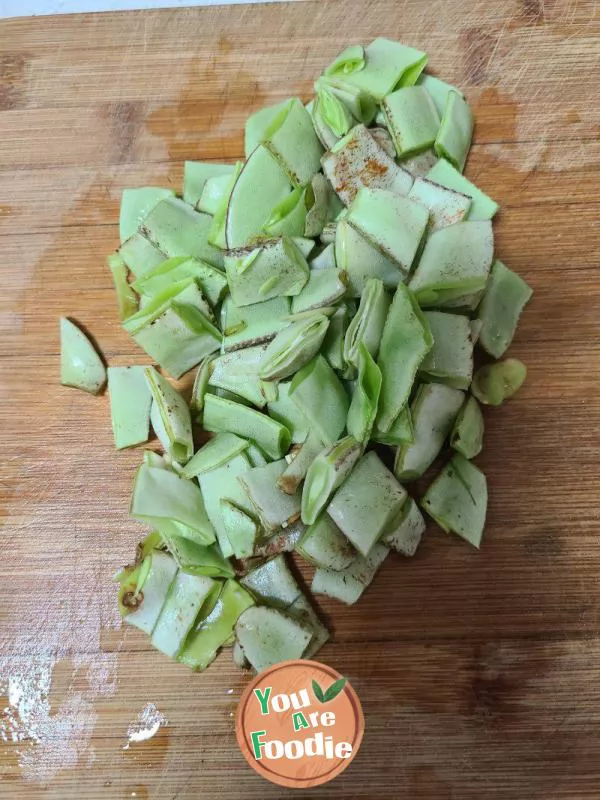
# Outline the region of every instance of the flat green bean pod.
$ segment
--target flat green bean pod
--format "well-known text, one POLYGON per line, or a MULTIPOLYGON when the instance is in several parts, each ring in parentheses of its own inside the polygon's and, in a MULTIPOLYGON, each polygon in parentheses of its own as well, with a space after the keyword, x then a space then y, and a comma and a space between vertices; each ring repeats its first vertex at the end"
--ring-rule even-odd
POLYGON ((272 106, 266 107, 255 112, 247 119, 245 127, 245 157, 248 159, 264 139, 266 132, 277 117, 285 107, 289 100, 284 100, 279 103, 272 106))
POLYGON ((117 254, 123 261, 134 276, 138 277, 167 260, 167 255, 146 238, 142 233, 136 232, 123 243, 117 252, 117 254))
POLYGON ((165 261, 152 269, 147 271, 134 282, 133 288, 140 294, 152 297, 160 295, 174 285, 192 278, 197 282, 202 292, 212 307, 216 306, 222 299, 227 289, 227 279, 222 271, 206 263, 194 258, 188 258, 179 256, 165 261))
POLYGON ((179 570, 174 579, 153 631, 151 641, 153 646, 171 658, 176 658, 183 646, 186 638, 193 625, 198 614, 211 593, 218 587, 215 581, 210 577, 187 574, 179 570))
POLYGON ((182 475, 186 478, 191 479, 224 465, 237 455, 247 450, 249 446, 248 441, 232 433, 225 432, 216 434, 198 450, 182 470, 182 475))
POLYGON ((377 421, 377 426, 382 432, 387 432, 406 404, 418 369, 433 345, 433 339, 430 328, 413 295, 403 284, 399 284, 393 299, 383 331, 377 363, 382 373, 382 383, 377 421))
POLYGON ((177 565, 171 556, 158 550, 152 550, 143 562, 140 572, 145 576, 142 583, 138 582, 136 592, 131 594, 129 598, 124 598, 124 604, 128 611, 124 618, 125 622, 135 626, 148 635, 152 634, 172 584, 178 572, 177 565))
POLYGON ((470 318, 461 315, 434 311, 423 312, 435 342, 421 364, 419 372, 426 379, 459 389, 467 390, 471 384, 473 373, 473 345, 470 318))
POLYGON ((429 180, 451 189, 469 196, 473 199, 467 219, 474 221, 491 219, 496 213, 499 207, 497 203, 490 198, 465 177, 452 165, 445 158, 440 158, 431 168, 425 176, 429 180))
POLYGON ((470 396, 465 402, 456 419, 451 433, 450 442, 452 448, 468 459, 472 459, 480 453, 483 445, 484 423, 482 412, 475 398, 470 396))
POLYGON ((323 147, 329 149, 343 136, 347 133, 356 122, 349 109, 336 94, 324 85, 317 90, 311 114, 315 131, 323 147))
POLYGON ((262 142, 287 173, 293 185, 298 186, 306 186, 320 169, 320 160, 323 150, 315 132, 310 114, 298 98, 291 98, 283 106, 272 120, 263 135, 262 142))
POLYGON ((325 153, 321 160, 324 172, 339 197, 345 205, 349 206, 361 188, 366 187, 385 189, 404 195, 408 194, 413 182, 412 176, 392 159, 373 137, 369 129, 359 123, 343 138, 334 144, 329 151, 325 153))
POLYGON ((372 581, 377 571, 389 553, 389 549, 377 541, 366 556, 358 554, 349 566, 341 570, 328 569, 319 567, 315 571, 311 587, 314 593, 328 596, 350 605, 355 604, 372 581))
POLYGON ((279 478, 277 483, 280 489, 288 494, 294 494, 304 479, 311 464, 318 454, 322 451, 323 443, 318 435, 311 431, 294 457, 279 478))
POLYGON ((291 386, 291 382, 279 382, 277 386, 277 398, 267 404, 268 412, 271 417, 282 424, 290 431, 292 443, 301 443, 305 441, 309 432, 309 428, 307 420, 289 394, 291 386))
POLYGON ((347 436, 319 453, 308 468, 302 492, 301 517, 304 524, 312 525, 330 500, 332 494, 344 481, 349 474, 360 457, 362 452, 361 444, 351 436, 347 436))
POLYGON ((349 325, 346 334, 344 344, 344 361, 358 368, 359 352, 360 348, 363 344, 371 356, 376 359, 379 349, 383 330, 389 310, 391 301, 381 280, 375 279, 369 279, 366 283, 361 298, 358 310, 349 325))
POLYGON ((128 268, 121 256, 116 252, 107 258, 107 263, 112 275, 118 304, 119 314, 119 319, 123 321, 135 314, 138 308, 138 299, 127 279, 128 273, 128 268))
POLYGON ((403 158, 400 161, 403 168, 410 172, 415 179, 421 177, 429 177, 428 174, 438 161, 435 151, 431 148, 424 151, 418 154, 403 158))
POLYGON ((480 546, 484 528, 487 508, 487 482, 484 474, 469 461, 457 453, 437 477, 426 492, 421 504, 423 508, 437 523, 444 531, 456 533, 477 548, 480 546))
POLYGON ((225 236, 227 248, 233 249, 245 246, 251 238, 258 235, 276 207, 292 190, 288 175, 265 146, 259 145, 249 156, 236 181, 231 192, 225 217, 225 236))
POLYGON ((258 600, 280 609, 286 609, 290 606, 302 595, 302 591, 293 575, 283 554, 279 554, 253 569, 240 579, 240 583, 258 600))
POLYGON ((344 76, 352 74, 363 69, 366 64, 365 48, 361 45, 351 45, 343 50, 329 66, 325 69, 323 74, 327 76, 344 76))
POLYGON ((348 110, 353 118, 365 124, 371 123, 376 114, 377 106, 372 97, 362 90, 355 86, 348 84, 344 79, 337 76, 322 76, 315 82, 315 90, 318 96, 322 91, 327 91, 343 104, 348 110))
POLYGON ((262 302, 280 296, 298 295, 308 280, 310 272, 305 257, 292 239, 287 236, 269 241, 258 247, 230 251, 225 258, 225 264, 228 282, 233 300, 237 306, 244 306, 262 302))
POLYGON ((202 495, 197 485, 179 476, 175 472, 142 464, 136 474, 130 507, 130 515, 134 518, 160 529, 167 527, 169 522, 180 523, 182 527, 177 530, 200 544, 208 545, 215 541, 215 532, 208 518, 202 495))
POLYGON ((152 396, 145 377, 145 368, 141 366, 128 366, 126 367, 109 367, 107 371, 112 425, 115 444, 117 449, 129 447, 147 441, 149 434, 150 409, 152 401, 152 396))
POLYGON ((416 479, 426 472, 440 452, 451 430, 458 413, 465 399, 462 391, 439 384, 421 384, 411 405, 411 416, 414 432, 413 443, 401 445, 397 451, 394 469, 396 477, 403 482, 416 479))
POLYGON ((288 464, 284 458, 270 463, 264 466, 254 468, 240 476, 240 480, 250 499, 265 531, 269 535, 280 528, 285 527, 298 519, 300 515, 301 496, 299 492, 288 494, 280 489, 278 483, 288 464))
POLYGON ((230 641, 236 623, 241 613, 255 603, 250 594, 234 580, 226 581, 222 591, 213 609, 207 617, 196 622, 194 629, 190 632, 183 649, 178 657, 179 661, 196 670, 203 670, 214 660, 220 648, 230 641))
POLYGON ((327 316, 320 314, 314 314, 310 316, 293 322, 277 334, 271 343, 267 347, 260 368, 260 376, 265 380, 284 379, 291 376, 307 363, 318 353, 329 325, 329 320, 327 316))
POLYGON ((241 613, 235 628, 236 637, 246 658, 254 669, 259 672, 282 661, 294 660, 302 657, 312 637, 312 630, 306 625, 294 619, 285 613, 267 606, 254 606, 241 613))
POLYGON ((321 440, 324 445, 331 445, 338 440, 345 427, 349 404, 348 397, 339 379, 323 356, 319 355, 297 372, 292 381, 290 389, 290 396, 308 420, 311 429, 321 440))
POLYGON ((375 278, 381 280, 387 289, 394 290, 405 275, 404 271, 399 270, 396 264, 372 245, 365 236, 349 224, 345 219, 337 224, 335 243, 335 258, 337 266, 348 275, 348 295, 356 298, 361 297, 369 280, 375 278))
POLYGON ((365 92, 379 102, 397 87, 404 86, 412 86, 417 80, 427 62, 427 54, 418 50, 384 38, 377 38, 364 49, 364 67, 342 75, 338 72, 335 76, 345 83, 365 92))
POLYGON ((470 197, 466 195, 439 185, 425 178, 419 177, 415 181, 407 197, 420 203, 429 209, 429 230, 432 232, 440 228, 460 222, 466 218, 472 201, 470 197))
POLYGON ((433 100, 439 115, 442 119, 445 110, 448 96, 451 91, 459 93, 459 90, 454 86, 432 75, 426 73, 422 73, 417 81, 417 85, 424 87, 429 93, 433 100))
POLYGON ((426 528, 426 523, 416 503, 412 498, 408 497, 397 517, 389 527, 388 531, 384 534, 381 540, 382 544, 405 556, 412 557, 416 551, 426 528))
POLYGON ((176 462, 185 463, 193 456, 193 440, 190 411, 186 402, 167 380, 154 369, 149 366, 144 372, 153 401, 158 410, 170 443, 169 451, 176 462))
POLYGON ((509 358, 480 368, 475 374, 471 388, 473 394, 482 404, 497 406, 514 395, 525 381, 527 374, 527 369, 524 363, 514 358, 509 358))
POLYGON ((223 498, 220 504, 223 521, 227 536, 236 558, 247 558, 252 555, 258 535, 259 527, 253 518, 229 500, 223 498))
POLYGON ((482 347, 491 355, 497 359, 503 355, 510 345, 515 333, 520 315, 526 304, 531 298, 533 291, 521 277, 509 269, 500 261, 496 260, 492 266, 490 277, 483 299, 478 309, 477 317, 481 324, 479 340, 482 347))
POLYGON ((174 197, 167 197, 158 203, 142 221, 139 232, 169 258, 179 256, 195 257, 216 267, 223 267, 223 253, 208 243, 208 234, 213 219, 208 215, 197 212, 181 199, 174 197))
POLYGON ((126 189, 122 192, 120 211, 120 241, 124 242, 136 233, 142 221, 161 200, 176 195, 173 190, 160 187, 140 187, 126 189))
POLYGON ((471 145, 474 123, 473 115, 469 106, 462 94, 454 90, 449 90, 444 111, 434 145, 437 155, 446 159, 461 173, 464 167, 469 149, 471 145))
POLYGON ((262 408, 266 405, 271 396, 270 387, 265 386, 265 382, 260 377, 261 368, 267 351, 267 345, 256 345, 256 346, 234 351, 217 356, 212 360, 209 371, 208 385, 214 387, 227 390, 247 400, 257 407, 262 408))
POLYGON ((223 349, 227 352, 271 341, 277 333, 289 324, 288 316, 290 312, 290 299, 286 297, 276 297, 271 300, 241 307, 237 306, 229 295, 223 302, 221 313, 221 327, 223 331, 223 349))
POLYGON ((324 513, 309 527, 305 531, 297 543, 295 549, 304 559, 317 566, 338 571, 347 568, 358 555, 349 542, 328 514, 324 513))
POLYGON ((382 108, 386 117, 388 127, 399 159, 419 154, 433 146, 440 127, 440 118, 434 103, 427 90, 421 86, 409 86, 395 91, 384 98, 382 108))
POLYGON ((102 388, 106 381, 106 369, 100 357, 83 331, 68 319, 63 317, 60 321, 60 343, 61 347, 60 360, 60 377, 62 385, 80 389, 96 395, 102 388))
POLYGON ((215 178, 221 179, 231 177, 236 169, 235 165, 210 162, 188 161, 184 161, 183 186, 183 200, 195 209, 213 214, 215 211, 209 211, 200 207, 202 196, 208 182, 215 178))
POLYGON ((388 431, 384 432, 375 426, 371 434, 371 438, 375 441, 379 443, 395 446, 407 444, 411 444, 414 440, 414 429, 409 407, 406 404, 401 410, 388 431))
POLYGON ((346 480, 334 495, 328 506, 327 511, 339 528, 362 555, 367 555, 386 529, 406 500, 406 492, 374 452, 370 451, 360 459, 346 480))
POLYGON ((371 437, 372 430, 377 416, 382 380, 381 371, 364 344, 360 344, 357 366, 358 374, 348 413, 347 424, 347 431, 365 447, 371 437))
POLYGON ((330 324, 320 351, 334 370, 342 371, 345 365, 343 353, 344 343, 347 326, 350 315, 347 303, 341 303, 330 319, 330 324))
POLYGON ((273 459, 281 458, 288 450, 290 443, 290 434, 287 428, 265 414, 235 402, 208 394, 205 398, 205 403, 203 423, 205 430, 216 432, 230 432, 253 441, 273 459))
POLYGON ((213 358, 210 356, 202 360, 198 367, 194 381, 192 391, 192 395, 190 399, 190 411, 201 415, 204 405, 204 398, 208 389, 208 382, 210 374, 210 366, 213 358))
POLYGON ((409 273, 421 246, 427 228, 429 216, 428 210, 422 205, 387 190, 379 189, 361 188, 357 194, 349 210, 347 221, 368 239, 371 244, 396 264, 404 277, 409 273))
POLYGON ((461 300, 485 287, 493 258, 494 239, 490 221, 465 221, 439 229, 428 238, 419 263, 409 283, 409 287, 422 307, 444 307, 446 302, 461 300))

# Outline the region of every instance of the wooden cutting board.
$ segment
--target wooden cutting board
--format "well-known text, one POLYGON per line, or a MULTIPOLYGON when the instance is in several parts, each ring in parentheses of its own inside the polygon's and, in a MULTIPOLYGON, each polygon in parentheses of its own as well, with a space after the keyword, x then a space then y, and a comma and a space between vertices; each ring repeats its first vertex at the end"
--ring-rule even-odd
POLYGON ((2 555, 0 561, 0 798, 200 798, 260 800, 291 795, 254 775, 239 753, 234 736, 234 712, 246 680, 225 652, 207 672, 197 675, 150 650, 142 634, 119 626, 110 575, 131 558, 141 528, 127 518, 128 495, 140 452, 114 452, 107 399, 63 388, 58 383, 58 315, 71 315, 90 331, 110 364, 145 363, 146 359, 119 327, 105 256, 117 246, 119 197, 123 187, 151 184, 181 187, 183 159, 234 159, 242 155, 242 122, 251 111, 294 93, 308 99, 314 77, 344 45, 385 35, 429 51, 431 70, 465 89, 477 115, 477 130, 466 173, 503 206, 495 224, 498 255, 536 289, 511 352, 529 365, 528 384, 507 406, 486 411, 486 449, 478 461, 489 477, 489 523, 481 552, 432 527, 413 561, 391 556, 359 605, 319 604, 334 634, 320 658, 350 677, 363 703, 367 730, 361 751, 349 770, 331 785, 293 797, 402 798, 413 800, 577 800, 600 797, 600 514, 599 501, 600 255, 598 241, 600 158, 600 21, 592 0, 432 0, 371 0, 367 3, 333 0, 256 6, 44 18, 0 22, 0 231, 2 274, 0 305, 2 555))

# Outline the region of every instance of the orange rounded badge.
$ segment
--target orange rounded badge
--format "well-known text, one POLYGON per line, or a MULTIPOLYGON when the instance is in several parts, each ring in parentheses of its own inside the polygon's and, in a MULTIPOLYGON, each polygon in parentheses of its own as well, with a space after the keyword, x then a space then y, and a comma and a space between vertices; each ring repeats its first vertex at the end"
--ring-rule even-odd
POLYGON ((347 768, 359 749, 364 731, 364 719, 360 702, 353 688, 342 675, 332 668, 316 661, 299 660, 280 663, 258 674, 245 689, 238 708, 236 722, 236 735, 242 753, 253 769, 268 780, 278 785, 291 788, 309 788, 329 782, 347 768))

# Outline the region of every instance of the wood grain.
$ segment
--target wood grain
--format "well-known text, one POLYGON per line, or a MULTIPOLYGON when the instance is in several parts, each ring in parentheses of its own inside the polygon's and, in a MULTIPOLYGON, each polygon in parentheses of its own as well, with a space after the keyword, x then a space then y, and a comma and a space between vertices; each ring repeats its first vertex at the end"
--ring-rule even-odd
POLYGON ((486 413, 486 449, 480 460, 491 486, 489 524, 480 553, 432 528, 415 560, 390 557, 360 605, 347 609, 332 602, 319 604, 335 635, 320 656, 351 679, 363 703, 367 727, 363 749, 347 773, 309 797, 433 800, 598 800, 600 775, 599 501, 600 251, 598 234, 600 159, 600 20, 593 0, 404 1, 328 2, 58 17, 0 22, 0 236, 3 290, 0 294, 0 407, 2 559, 0 573, 0 798, 214 798, 219 800, 280 798, 289 794, 264 782, 247 767, 234 743, 233 714, 245 681, 226 654, 199 676, 151 651, 142 635, 119 627, 110 575, 130 557, 141 530, 125 514, 138 452, 114 452, 106 396, 95 398, 58 386, 58 314, 70 314, 90 329, 110 364, 147 363, 117 323, 115 301, 103 258, 117 245, 119 196, 125 185, 180 185, 183 159, 235 159, 242 154, 242 122, 252 110, 296 92, 307 98, 317 72, 346 44, 383 34, 428 50, 431 71, 464 87, 476 111, 478 129, 466 173, 503 205, 495 225, 498 254, 536 289, 511 351, 529 364, 528 384, 512 403, 486 413), (125 749, 128 727, 149 702, 170 721, 151 740, 125 749))

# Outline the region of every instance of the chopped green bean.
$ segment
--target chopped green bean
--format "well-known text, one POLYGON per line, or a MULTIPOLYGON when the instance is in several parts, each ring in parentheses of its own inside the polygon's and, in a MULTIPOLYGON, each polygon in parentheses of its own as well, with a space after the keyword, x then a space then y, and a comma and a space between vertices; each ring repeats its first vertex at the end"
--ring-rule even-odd
POLYGON ((468 459, 472 459, 480 453, 483 445, 484 423, 482 412, 475 398, 468 397, 457 417, 451 434, 450 441, 452 448, 468 459))
POLYGON ((484 366, 475 373, 471 389, 475 397, 483 404, 497 406, 513 396, 521 387, 527 377, 527 369, 524 363, 514 358, 509 358, 498 362, 484 366))
POLYGON ((483 299, 479 307, 477 317, 481 324, 479 341, 482 347, 491 355, 497 359, 503 355, 510 345, 514 336, 521 312, 533 294, 532 290, 520 276, 510 270, 501 261, 497 260, 492 265, 490 277, 483 299))
POLYGON ((95 394, 101 390, 106 381, 106 369, 100 357, 83 331, 68 319, 63 317, 60 321, 60 343, 61 347, 60 360, 60 374, 61 384, 95 394))

